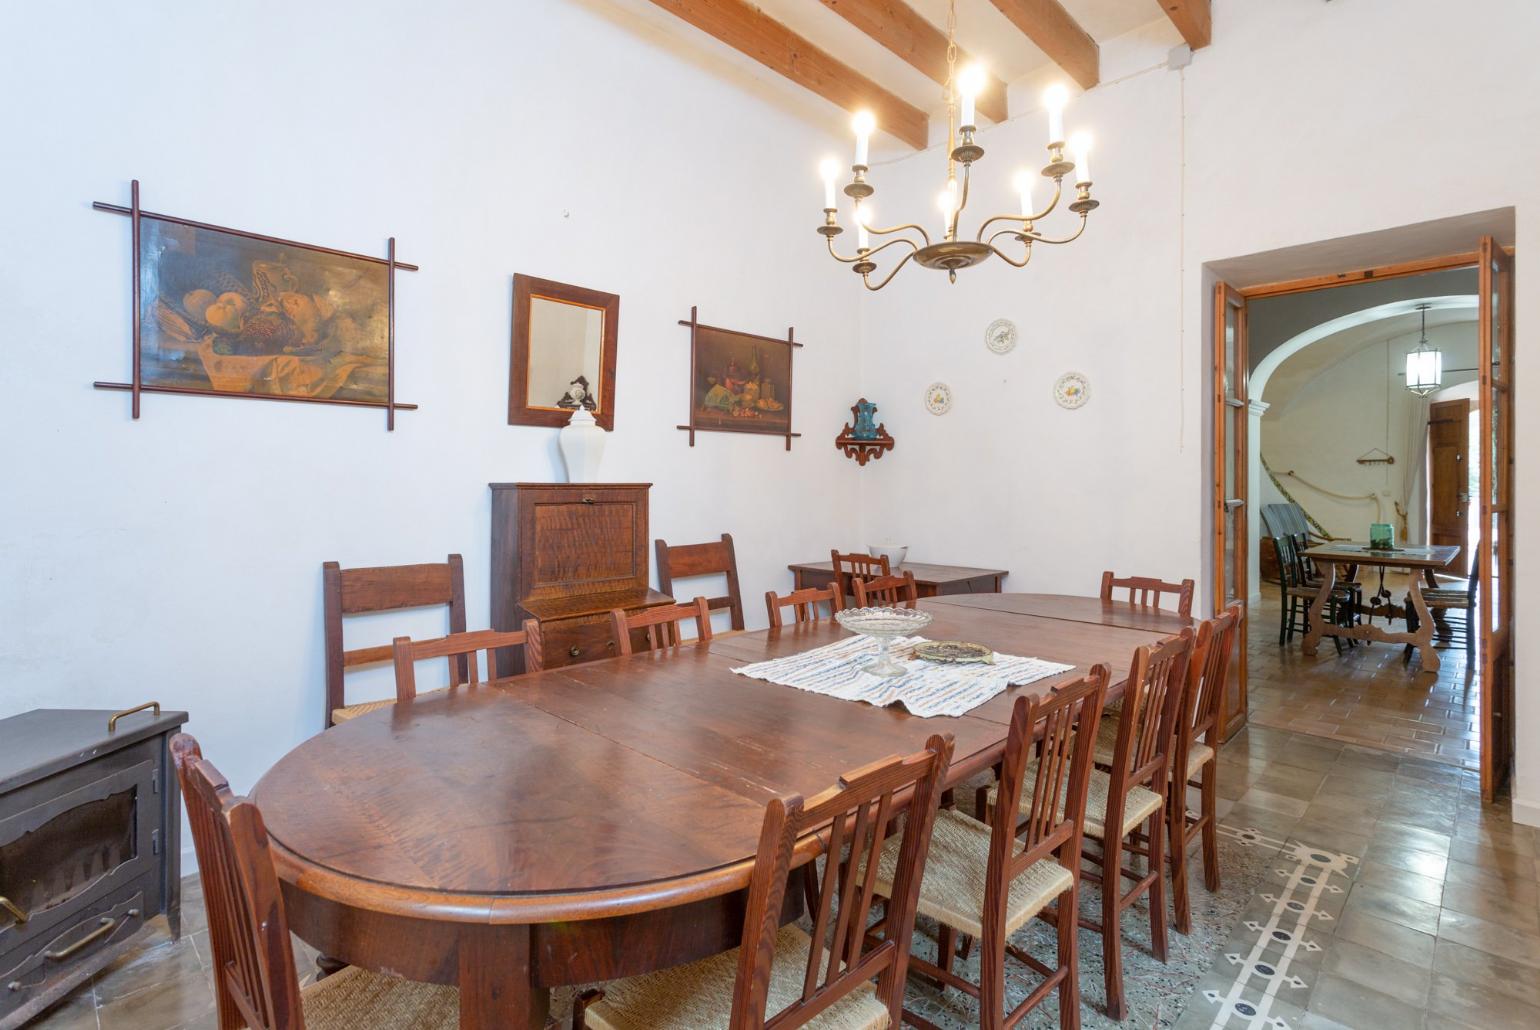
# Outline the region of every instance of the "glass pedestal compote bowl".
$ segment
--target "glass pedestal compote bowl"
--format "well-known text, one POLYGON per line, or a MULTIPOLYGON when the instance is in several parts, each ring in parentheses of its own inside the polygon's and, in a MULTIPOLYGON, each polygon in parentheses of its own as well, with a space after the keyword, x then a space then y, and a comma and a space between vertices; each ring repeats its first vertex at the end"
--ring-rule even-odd
POLYGON ((916 634, 930 624, 933 617, 931 613, 916 609, 900 608, 869 607, 842 610, 835 615, 836 620, 845 628, 855 633, 874 638, 879 645, 876 660, 864 667, 864 671, 880 676, 893 677, 904 675, 908 671, 891 657, 889 647, 894 638, 916 634))

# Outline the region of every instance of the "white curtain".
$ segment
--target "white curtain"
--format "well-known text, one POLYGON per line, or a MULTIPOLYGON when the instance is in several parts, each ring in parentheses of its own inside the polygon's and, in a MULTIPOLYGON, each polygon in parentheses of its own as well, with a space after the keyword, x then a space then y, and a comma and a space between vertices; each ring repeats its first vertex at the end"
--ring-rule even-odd
POLYGON ((1429 485, 1427 479, 1428 419, 1430 405, 1429 398, 1412 396, 1406 408, 1405 445, 1402 452, 1408 456, 1408 466, 1402 476, 1401 508, 1406 512, 1405 542, 1416 544, 1425 543, 1427 538, 1427 510, 1429 485))

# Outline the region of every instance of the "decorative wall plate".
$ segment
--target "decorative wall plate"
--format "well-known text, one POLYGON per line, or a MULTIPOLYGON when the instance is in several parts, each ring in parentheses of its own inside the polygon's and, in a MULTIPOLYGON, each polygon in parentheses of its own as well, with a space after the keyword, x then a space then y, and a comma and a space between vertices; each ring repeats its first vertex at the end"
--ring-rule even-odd
POLYGON ((1011 320, 1002 318, 990 323, 985 332, 985 341, 988 349, 997 354, 1005 354, 1011 351, 1017 343, 1018 333, 1017 327, 1011 320))
POLYGON ((930 384, 926 389, 924 398, 926 409, 935 415, 943 415, 950 410, 953 400, 952 391, 948 385, 940 382, 930 384))
POLYGON ((1089 383, 1086 376, 1077 372, 1069 372, 1060 376, 1054 384, 1054 398, 1061 407, 1068 409, 1075 409, 1084 405, 1089 397, 1089 383))

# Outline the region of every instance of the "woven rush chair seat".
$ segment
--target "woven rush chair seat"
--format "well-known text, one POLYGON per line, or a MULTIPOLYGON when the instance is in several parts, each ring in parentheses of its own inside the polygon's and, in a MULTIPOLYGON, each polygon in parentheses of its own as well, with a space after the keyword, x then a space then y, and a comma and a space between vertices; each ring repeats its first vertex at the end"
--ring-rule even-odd
MULTIPOLYGON (((1095 762, 1100 765, 1111 765, 1113 758, 1117 732, 1117 714, 1115 711, 1110 718, 1104 715, 1099 725, 1096 743, 1095 762)), ((1190 779, 1208 762, 1214 759, 1215 755, 1213 748, 1203 742, 1194 742, 1189 751, 1185 775, 1190 779)))
POLYGON ((459 1026, 459 1004, 457 987, 423 983, 373 973, 354 967, 347 967, 301 990, 301 1000, 307 1030, 378 1030, 383 1027, 410 1027, 416 1030, 451 1030, 459 1026))
MULTIPOLYGON (((1099 770, 1093 770, 1090 778, 1083 834, 1105 841, 1105 820, 1111 781, 1109 776, 1099 770)), ((1123 834, 1129 833, 1161 807, 1162 803, 1160 796, 1144 787, 1135 785, 1130 790, 1125 808, 1123 834)), ((998 785, 990 788, 986 796, 988 805, 994 805, 998 795, 998 785)), ((1030 799, 1026 799, 1021 809, 1025 812, 1030 799)))
MULTIPOLYGON (((685 965, 604 984, 605 995, 586 1009, 586 1027, 604 1030, 727 1030, 732 1004, 740 950, 736 949, 685 965)), ((777 1012, 801 997, 811 938, 796 926, 785 926, 776 935, 766 1010, 777 1012)), ((887 1009, 877 998, 874 986, 868 982, 804 1025, 819 1030, 881 1030, 891 1025, 887 1009)))
MULTIPOLYGON (((974 937, 983 937, 982 918, 986 890, 991 827, 954 810, 941 810, 935 818, 929 852, 917 904, 917 912, 974 937)), ((1005 933, 1008 937, 1072 886, 1074 879, 1070 871, 1052 859, 1040 860, 1011 882, 1005 908, 1005 933)), ((879 861, 876 893, 890 892, 898 851, 895 841, 890 841, 879 861)))
MULTIPOLYGON (((332 710, 332 720, 334 724, 348 721, 371 712, 382 710, 391 707, 396 703, 396 699, 390 698, 377 701, 359 703, 332 710)), ((441 694, 446 692, 445 687, 435 691, 422 693, 419 697, 426 697, 432 694, 441 694)))

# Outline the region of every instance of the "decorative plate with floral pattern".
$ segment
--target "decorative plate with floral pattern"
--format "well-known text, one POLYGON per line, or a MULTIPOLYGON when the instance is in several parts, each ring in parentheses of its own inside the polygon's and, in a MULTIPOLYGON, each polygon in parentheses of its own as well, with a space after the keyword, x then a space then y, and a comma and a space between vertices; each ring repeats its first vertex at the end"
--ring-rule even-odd
POLYGON ((1017 327, 1011 320, 1002 318, 990 323, 985 332, 985 342, 989 350, 996 354, 1002 355, 1011 351, 1017 343, 1018 333, 1017 327))
POLYGON ((1086 376, 1077 372, 1069 372, 1060 376, 1054 385, 1054 398, 1061 407, 1068 409, 1075 409, 1084 405, 1089 397, 1089 383, 1086 376))
POLYGON ((926 409, 935 415, 943 415, 949 411, 953 402, 952 391, 946 383, 936 382, 929 385, 926 389, 924 397, 926 409))

